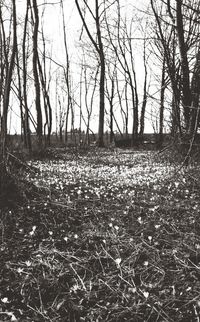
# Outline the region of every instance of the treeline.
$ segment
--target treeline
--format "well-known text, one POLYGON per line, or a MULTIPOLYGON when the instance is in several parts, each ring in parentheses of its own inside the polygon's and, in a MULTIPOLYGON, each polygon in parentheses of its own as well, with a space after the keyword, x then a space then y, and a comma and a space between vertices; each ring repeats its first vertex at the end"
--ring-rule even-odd
POLYGON ((190 143, 194 142, 199 126, 200 68, 200 41, 199 18, 200 8, 199 1, 179 0, 157 1, 153 0, 147 1, 145 5, 140 4, 138 10, 132 3, 124 5, 123 1, 114 0, 74 0, 80 23, 80 37, 78 45, 78 73, 74 75, 72 65, 66 22, 67 2, 61 0, 53 5, 59 7, 62 29, 63 63, 57 62, 50 50, 49 40, 45 36, 44 28, 46 9, 49 3, 37 0, 28 0, 21 4, 16 0, 3 0, 0 5, 0 75, 1 157, 5 156, 7 145, 9 113, 18 114, 21 124, 21 134, 25 148, 30 152, 32 151, 32 132, 36 132, 38 149, 51 144, 51 135, 54 130, 60 140, 67 144, 69 130, 74 133, 75 128, 85 131, 85 144, 90 144, 90 135, 98 131, 97 146, 104 146, 105 126, 109 132, 110 143, 115 142, 115 133, 124 138, 130 138, 130 130, 132 144, 136 144, 143 139, 146 125, 150 123, 159 136, 159 145, 162 146, 165 127, 174 139, 190 143), (94 131, 92 124, 97 113, 98 115, 98 128, 94 131))

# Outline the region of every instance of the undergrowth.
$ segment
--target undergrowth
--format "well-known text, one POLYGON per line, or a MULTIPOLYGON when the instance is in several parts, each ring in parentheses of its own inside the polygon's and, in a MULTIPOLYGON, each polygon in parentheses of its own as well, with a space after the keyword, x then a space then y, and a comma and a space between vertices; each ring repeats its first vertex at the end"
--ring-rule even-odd
POLYGON ((29 184, 21 190, 26 190, 25 198, 13 206, 7 204, 1 209, 0 234, 0 321, 36 321, 71 322, 80 321, 95 322, 106 321, 111 322, 136 321, 199 321, 200 307, 200 266, 199 167, 197 163, 187 168, 181 167, 177 172, 177 166, 151 151, 139 152, 128 150, 98 150, 78 152, 59 149, 51 151, 46 159, 29 161, 28 166, 20 168, 21 175, 29 184))

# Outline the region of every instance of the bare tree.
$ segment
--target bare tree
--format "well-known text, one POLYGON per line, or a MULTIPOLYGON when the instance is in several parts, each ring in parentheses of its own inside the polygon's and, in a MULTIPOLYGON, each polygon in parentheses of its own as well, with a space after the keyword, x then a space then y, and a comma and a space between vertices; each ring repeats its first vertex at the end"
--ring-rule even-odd
POLYGON ((26 9, 26 11, 24 23, 23 37, 22 46, 22 68, 23 76, 22 80, 23 84, 23 94, 24 114, 24 129, 25 145, 29 150, 30 152, 32 148, 31 139, 30 126, 29 117, 29 113, 27 97, 27 49, 27 27, 29 14, 30 6, 30 0, 27 0, 26 9))
POLYGON ((40 90, 41 92, 39 75, 38 64, 39 59, 38 50, 38 42, 39 22, 39 16, 38 9, 37 0, 32 0, 32 4, 33 14, 32 18, 33 28, 33 73, 34 77, 35 95, 35 104, 37 115, 37 134, 39 146, 40 148, 42 145, 43 125, 42 116, 41 99, 41 95, 40 90))
POLYGON ((103 43, 102 39, 101 24, 101 18, 100 7, 101 3, 99 0, 95 0, 94 9, 94 13, 92 10, 89 6, 87 1, 83 0, 83 3, 90 13, 92 17, 94 20, 96 29, 95 32, 95 38, 92 34, 88 26, 82 9, 81 8, 78 0, 75 0, 76 5, 83 24, 85 30, 90 40, 94 47, 99 59, 100 71, 100 75, 99 98, 99 118, 98 141, 98 146, 103 148, 104 144, 103 138, 104 132, 104 125, 105 103, 105 56, 103 43))
POLYGON ((144 72, 144 76, 143 93, 143 98, 141 110, 140 121, 140 129, 139 133, 140 139, 143 139, 144 132, 145 120, 145 115, 147 103, 148 96, 147 83, 148 71, 147 64, 146 43, 146 39, 144 38, 143 50, 143 54, 144 72))
POLYGON ((158 29, 158 38, 163 49, 165 57, 167 70, 170 80, 173 95, 172 100, 172 120, 174 124, 172 128, 175 133, 178 132, 173 128, 177 127, 179 133, 183 140, 195 136, 195 134, 199 125, 199 104, 200 92, 199 87, 200 81, 199 77, 200 67, 200 62, 199 58, 200 54, 200 25, 198 21, 198 18, 200 6, 199 1, 194 1, 191 5, 191 2, 187 0, 182 1, 176 0, 161 1, 162 6, 156 5, 155 1, 151 0, 151 5, 155 18, 158 29))
POLYGON ((12 0, 12 11, 11 15, 12 23, 12 45, 10 49, 6 45, 6 39, 4 25, 4 20, 2 14, 2 3, 0 6, 0 15, 1 33, 3 37, 4 55, 6 55, 6 57, 4 57, 5 67, 5 69, 3 69, 4 74, 3 78, 4 78, 3 101, 3 109, 1 119, 1 157, 4 158, 5 156, 7 144, 7 122, 9 106, 10 95, 11 89, 11 85, 13 74, 17 49, 17 24, 16 9, 16 5, 15 0, 12 0), (7 53, 6 50, 10 50, 7 53), (10 55, 7 55, 10 52, 10 55))
POLYGON ((112 64, 111 61, 107 60, 107 68, 106 87, 106 97, 109 103, 110 111, 110 120, 109 124, 110 132, 110 143, 112 144, 114 140, 114 131, 113 127, 114 115, 114 102, 116 87, 116 77, 117 69, 116 67, 117 61, 116 57, 112 57, 112 64), (114 64, 113 62, 114 59, 114 64))
MULTIPOLYGON (((130 93, 130 100, 132 103, 133 118, 132 125, 132 144, 137 144, 139 124, 139 104, 137 82, 137 78, 134 61, 134 57, 132 28, 133 18, 131 21, 129 27, 127 23, 126 18, 122 19, 121 13, 121 9, 119 1, 117 0, 117 18, 113 31, 108 23, 107 18, 106 20, 107 29, 109 41, 112 49, 115 52, 120 70, 120 72, 123 76, 126 84, 124 88, 125 89, 124 94, 125 99, 126 111, 128 104, 128 93, 130 93), (129 88, 128 91, 127 84, 129 88)), ((127 114, 124 109, 121 109, 124 116, 127 114)), ((128 123, 127 116, 125 122, 128 123)), ((127 123, 125 127, 127 128, 127 123)))

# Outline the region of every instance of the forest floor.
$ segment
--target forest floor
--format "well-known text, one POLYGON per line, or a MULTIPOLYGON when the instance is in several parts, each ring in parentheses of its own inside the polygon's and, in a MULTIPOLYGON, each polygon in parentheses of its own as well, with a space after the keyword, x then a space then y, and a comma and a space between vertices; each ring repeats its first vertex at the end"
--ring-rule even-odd
POLYGON ((186 168, 172 162, 164 156, 152 151, 112 150, 97 149, 79 152, 62 149, 54 149, 45 158, 29 161, 29 166, 21 170, 21 180, 26 177, 26 184, 20 188, 27 199, 4 207, 1 211, 0 224, 0 321, 6 321, 99 322, 103 321, 114 322, 200 321, 200 167, 197 163, 186 168))

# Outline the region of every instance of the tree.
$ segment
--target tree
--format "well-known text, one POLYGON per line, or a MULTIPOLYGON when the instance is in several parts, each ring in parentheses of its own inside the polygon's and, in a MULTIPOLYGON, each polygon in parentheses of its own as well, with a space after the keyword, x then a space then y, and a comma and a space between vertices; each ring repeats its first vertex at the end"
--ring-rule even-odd
MULTIPOLYGON (((4 26, 4 20, 2 14, 2 8, 3 4, 0 5, 0 14, 1 34, 3 43, 4 51, 2 54, 5 57, 0 57, 4 60, 5 68, 2 66, 1 72, 3 73, 2 78, 4 81, 2 97, 3 99, 3 109, 1 119, 1 158, 5 158, 7 143, 7 121, 9 106, 10 95, 11 89, 11 85, 13 74, 15 64, 15 60, 17 51, 17 24, 16 9, 16 5, 15 0, 12 0, 12 12, 11 16, 12 22, 12 46, 7 47, 5 31, 4 26)), ((10 36, 9 34, 8 40, 10 36)))
POLYGON ((99 59, 100 70, 99 93, 99 118, 98 141, 98 146, 103 148, 104 144, 103 138, 104 132, 104 125, 105 103, 105 56, 103 43, 102 39, 101 24, 101 19, 100 6, 101 4, 99 0, 95 0, 94 9, 94 14, 91 8, 86 0, 83 0, 83 2, 90 13, 95 22, 95 26, 96 28, 95 33, 96 37, 93 37, 92 33, 90 31, 85 18, 83 11, 80 6, 78 0, 75 0, 76 6, 78 10, 80 16, 85 30, 90 40, 94 47, 99 59))
POLYGON ((114 101, 115 93, 116 81, 116 77, 117 73, 116 68, 117 61, 116 57, 114 57, 111 64, 111 61, 107 60, 107 68, 106 87, 106 97, 109 103, 110 111, 109 113, 110 117, 109 127, 110 129, 110 143, 112 144, 114 140, 113 119, 114 121, 114 101), (113 65, 113 61, 114 59, 114 63, 113 65))
POLYGON ((31 137, 30 128, 28 103, 27 96, 27 54, 26 50, 27 46, 27 27, 29 14, 30 6, 30 0, 27 0, 26 11, 24 23, 23 37, 22 46, 22 66, 23 76, 22 80, 23 84, 23 97, 24 111, 25 109, 24 116, 24 131, 25 145, 29 150, 30 151, 32 150, 31 137))
POLYGON ((143 54, 144 72, 144 76, 143 93, 143 98, 141 110, 140 121, 140 128, 139 135, 142 140, 143 138, 144 133, 145 119, 145 115, 147 103, 148 94, 147 91, 147 81, 148 73, 147 64, 146 43, 146 39, 144 38, 143 50, 143 54))
POLYGON ((37 115, 37 134, 39 147, 43 146, 42 145, 43 126, 42 115, 41 102, 40 87, 40 83, 38 65, 39 58, 38 49, 38 41, 39 21, 39 16, 38 11, 37 0, 32 0, 33 15, 32 19, 33 27, 33 60, 32 58, 33 66, 34 83, 35 89, 35 104, 37 115))
POLYGON ((107 14, 106 17, 106 24, 109 42, 108 48, 114 52, 117 59, 118 79, 116 80, 118 83, 117 85, 119 102, 121 112, 124 124, 126 134, 128 137, 128 125, 130 118, 129 108, 132 108, 132 143, 133 145, 138 143, 139 133, 139 128, 141 138, 144 130, 145 111, 147 100, 147 63, 146 46, 145 33, 140 31, 140 35, 143 37, 139 39, 144 41, 143 59, 144 65, 144 76, 143 97, 141 113, 141 117, 139 119, 140 106, 138 84, 138 77, 135 62, 135 56, 134 41, 138 37, 134 35, 135 20, 136 22, 137 20, 138 30, 140 25, 139 20, 136 16, 132 17, 127 17, 126 13, 123 13, 121 5, 119 0, 116 0, 116 16, 112 24, 108 24, 107 14), (123 78, 123 85, 119 85, 119 79, 123 78))
MULTIPOLYGON (((178 132, 183 140, 194 137, 196 134, 199 124, 200 73, 200 25, 198 20, 199 10, 199 1, 194 1, 191 5, 191 1, 186 0, 160 1, 161 6, 156 6, 155 0, 151 0, 151 5, 157 26, 158 38, 163 49, 165 57, 167 70, 171 85, 172 91, 172 117, 173 123, 177 125, 174 133, 178 132), (164 16, 164 12, 168 14, 169 19, 164 16), (168 31, 167 38, 165 31, 168 31)), ((172 129, 174 130, 175 126, 173 125, 172 129)))

